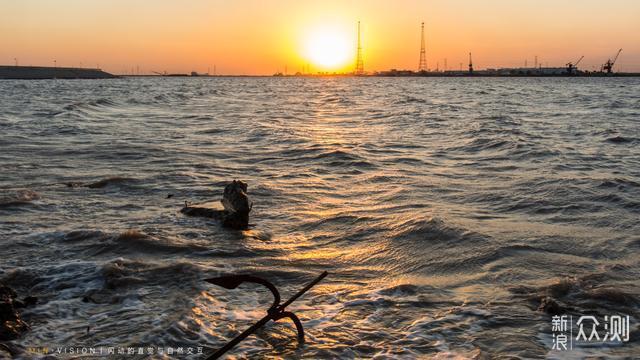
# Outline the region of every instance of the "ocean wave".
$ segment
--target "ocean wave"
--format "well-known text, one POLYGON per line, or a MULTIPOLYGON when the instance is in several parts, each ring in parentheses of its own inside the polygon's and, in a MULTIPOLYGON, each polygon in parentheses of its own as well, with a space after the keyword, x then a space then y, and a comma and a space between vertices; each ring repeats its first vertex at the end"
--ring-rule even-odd
POLYGON ((405 95, 399 99, 393 101, 392 103, 396 105, 417 104, 427 104, 431 102, 427 99, 409 95, 405 95))
POLYGON ((67 105, 62 108, 66 111, 72 111, 93 110, 97 110, 104 107, 115 107, 120 106, 116 102, 110 99, 104 98, 84 102, 80 102, 67 105))
MULTIPOLYGON (((120 258, 109 262, 103 265, 99 270, 104 282, 104 289, 113 290, 144 284, 146 286, 152 286, 156 284, 176 284, 181 283, 182 287, 187 279, 192 283, 198 281, 201 271, 197 266, 189 262, 160 263, 126 259, 120 258)), ((192 285, 193 291, 197 291, 197 287, 192 285)))
POLYGON ((40 343, 42 334, 46 334, 47 341, 64 346, 72 335, 74 339, 90 346, 97 346, 106 340, 120 346, 162 343, 182 344, 191 343, 183 332, 173 333, 176 337, 165 335, 157 335, 150 339, 143 329, 162 334, 177 321, 187 317, 191 308, 191 299, 198 295, 204 283, 201 279, 203 270, 189 262, 173 261, 148 261, 117 258, 105 261, 68 260, 63 263, 49 263, 34 267, 18 269, 2 277, 0 281, 38 298, 38 304, 24 314, 25 320, 31 324, 31 330, 19 341, 18 345, 40 343), (133 339, 131 334, 137 334, 133 339))
POLYGON ((620 135, 612 137, 606 139, 606 141, 611 143, 618 144, 623 144, 630 143, 635 141, 635 139, 627 137, 619 136, 620 135))
POLYGON ((307 222, 301 225, 301 229, 307 229, 311 230, 323 226, 327 226, 339 228, 350 228, 359 224, 363 224, 369 222, 372 218, 365 216, 359 216, 354 214, 342 213, 338 213, 330 216, 326 216, 320 219, 312 221, 307 222))
POLYGON ((321 100, 322 104, 332 104, 349 105, 353 104, 353 102, 349 97, 341 96, 326 96, 328 97, 323 97, 321 100))
POLYGON ((512 140, 508 139, 492 138, 474 138, 469 141, 465 144, 460 146, 456 146, 448 150, 455 151, 474 152, 487 151, 491 150, 492 151, 503 149, 513 149, 516 147, 516 143, 512 140))
POLYGON ((380 291, 377 292, 381 295, 392 296, 396 296, 400 298, 404 298, 406 296, 412 296, 418 294, 420 290, 419 286, 411 284, 400 284, 378 290, 380 291))
POLYGON ((629 179, 621 178, 613 178, 615 179, 602 180, 598 187, 605 188, 615 188, 619 190, 624 191, 631 190, 636 191, 636 188, 640 188, 640 183, 629 179))
MULTIPOLYGON (((365 78, 313 79, 140 77, 97 81, 74 81, 0 82, 6 105, 1 117, 0 183, 5 189, 0 197, 0 246, 4 250, 0 278, 21 292, 43 300, 25 315, 33 316, 33 330, 16 342, 25 345, 47 343, 190 344, 217 347, 265 313, 270 294, 251 286, 233 291, 209 285, 201 279, 224 274, 251 273, 273 281, 287 299, 323 269, 331 274, 296 302, 294 309, 306 326, 308 343, 298 348, 290 323, 277 324, 240 345, 236 353, 255 357, 404 358, 439 357, 545 357, 548 343, 535 337, 538 328, 548 329, 548 317, 536 311, 547 296, 572 313, 627 314, 637 317, 639 295, 635 252, 640 248, 638 216, 640 209, 636 114, 638 80, 623 78, 603 82, 598 79, 408 79, 365 78), (251 231, 229 233, 213 222, 184 217, 178 212, 184 200, 217 201, 228 180, 247 179, 254 203, 251 231), (611 97, 628 97, 616 112, 601 111, 611 97), (32 189, 43 197, 16 194, 18 188, 32 189), (628 86, 622 95, 616 84, 628 86)), ((637 353, 638 345, 631 342, 619 347, 601 347, 604 355, 637 353)))
POLYGON ((436 242, 455 243, 459 246, 469 246, 474 243, 483 242, 487 242, 485 238, 479 234, 460 228, 449 225, 443 220, 438 218, 429 218, 427 219, 413 219, 395 224, 390 226, 392 238, 396 241, 400 240, 404 241, 408 240, 422 242, 436 242))
POLYGON ((371 169, 376 168, 376 165, 361 156, 355 154, 344 150, 330 150, 332 151, 327 151, 315 156, 311 159, 321 160, 329 166, 336 167, 346 167, 344 166, 366 169, 371 169))
POLYGON ((225 129, 219 128, 206 128, 208 129, 198 130, 197 133, 200 134, 212 135, 215 134, 221 134, 229 132, 230 131, 225 129))
POLYGON ((604 311, 614 309, 618 312, 635 309, 640 304, 640 300, 632 289, 626 289, 619 285, 615 286, 606 283, 611 279, 609 275, 603 273, 580 276, 582 277, 569 277, 561 278, 542 286, 537 287, 523 286, 518 286, 510 288, 511 293, 516 297, 526 299, 532 309, 538 310, 543 301, 548 303, 550 299, 558 304, 557 310, 565 312, 571 311, 596 310, 604 311))
POLYGON ((123 300, 130 295, 122 291, 128 288, 134 291, 140 287, 151 287, 162 285, 173 287, 179 286, 193 292, 199 287, 202 270, 197 266, 189 262, 172 261, 167 263, 152 261, 135 260, 123 258, 118 258, 104 262, 76 260, 60 264, 50 264, 34 268, 19 268, 8 271, 0 278, 0 282, 10 285, 26 293, 32 294, 41 299, 43 304, 53 301, 71 300, 98 303, 112 304, 123 300))
POLYGON ((98 230, 76 230, 61 234, 57 237, 58 241, 65 243, 78 243, 77 250, 81 251, 88 255, 95 256, 109 254, 122 254, 120 255, 132 254, 147 255, 161 253, 169 254, 206 255, 211 256, 212 254, 207 246, 203 244, 196 243, 192 241, 183 241, 176 239, 165 239, 149 235, 135 229, 131 229, 118 233, 109 233, 98 230))
POLYGON ((69 187, 85 187, 94 189, 103 188, 111 186, 134 184, 140 181, 134 178, 125 177, 119 176, 112 176, 93 182, 84 183, 78 182, 70 182, 64 183, 69 187))
POLYGON ((4 208, 8 207, 19 206, 30 204, 35 200, 40 199, 40 195, 36 192, 32 190, 28 189, 21 189, 23 190, 11 191, 5 191, 4 193, 0 193, 0 208, 4 208))

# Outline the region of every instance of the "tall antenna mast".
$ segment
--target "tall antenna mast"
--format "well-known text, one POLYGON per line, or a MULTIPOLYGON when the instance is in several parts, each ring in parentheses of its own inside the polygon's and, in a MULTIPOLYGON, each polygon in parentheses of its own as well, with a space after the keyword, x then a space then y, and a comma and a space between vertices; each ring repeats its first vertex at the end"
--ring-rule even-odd
POLYGON ((364 73, 364 67, 362 55, 361 41, 360 34, 360 21, 358 21, 358 28, 357 49, 357 57, 356 64, 355 75, 363 75, 364 73))
POLYGON ((421 45, 420 56, 418 72, 423 72, 427 71, 426 52, 425 44, 424 27, 424 22, 422 22, 421 27, 421 45))

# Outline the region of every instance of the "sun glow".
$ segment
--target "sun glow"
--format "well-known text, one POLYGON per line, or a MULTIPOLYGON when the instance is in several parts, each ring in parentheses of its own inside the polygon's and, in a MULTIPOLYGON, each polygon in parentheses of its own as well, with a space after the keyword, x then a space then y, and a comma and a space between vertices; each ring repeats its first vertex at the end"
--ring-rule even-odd
POLYGON ((312 64, 324 70, 337 70, 347 65, 351 59, 353 51, 352 50, 353 44, 350 43, 350 36, 344 32, 337 29, 325 28, 319 28, 309 33, 305 40, 305 44, 304 55, 312 64))

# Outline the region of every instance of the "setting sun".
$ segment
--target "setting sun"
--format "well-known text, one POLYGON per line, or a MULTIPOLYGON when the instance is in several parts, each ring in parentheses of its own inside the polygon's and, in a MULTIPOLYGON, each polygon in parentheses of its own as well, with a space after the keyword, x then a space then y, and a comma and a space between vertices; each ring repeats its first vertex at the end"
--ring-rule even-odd
POLYGON ((311 32, 305 40, 305 56, 312 64, 325 70, 336 70, 348 64, 352 57, 353 49, 355 45, 350 43, 349 39, 352 37, 348 34, 337 29, 321 28, 311 32))

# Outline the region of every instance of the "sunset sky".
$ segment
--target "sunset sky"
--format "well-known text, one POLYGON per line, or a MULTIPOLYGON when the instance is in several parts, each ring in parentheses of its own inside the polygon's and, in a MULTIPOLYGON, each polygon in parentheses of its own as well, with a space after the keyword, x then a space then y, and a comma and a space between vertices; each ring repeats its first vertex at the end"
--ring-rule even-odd
POLYGON ((0 0, 0 64, 13 64, 16 57, 20 65, 53 65, 54 58, 59 66, 99 66, 109 72, 120 73, 139 68, 142 73, 159 72, 205 72, 215 66, 219 74, 271 74, 287 67, 289 73, 300 71, 303 64, 310 64, 312 71, 351 71, 355 61, 357 20, 361 21, 365 70, 371 71, 395 68, 415 70, 418 65, 420 45, 420 22, 425 21, 428 67, 444 69, 444 58, 448 60, 448 69, 458 69, 461 63, 466 64, 468 51, 473 52, 475 68, 523 66, 526 58, 532 66, 536 55, 542 65, 562 66, 585 55, 581 68, 591 70, 613 56, 619 48, 625 48, 619 60, 618 71, 640 71, 640 0, 530 0, 320 1, 216 1, 194 0, 176 1, 126 0, 93 1, 79 0, 0 0))

